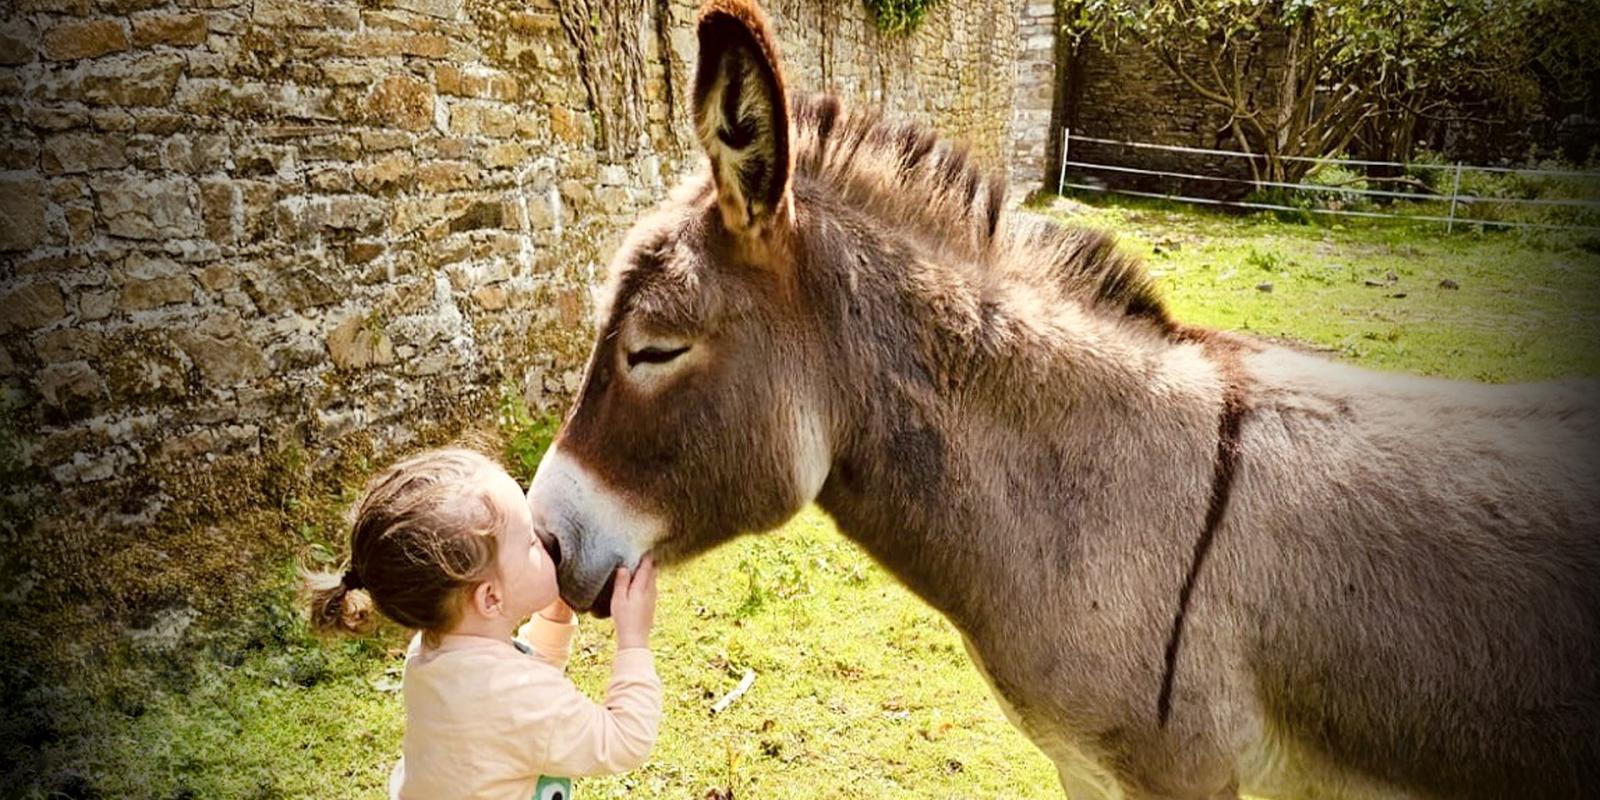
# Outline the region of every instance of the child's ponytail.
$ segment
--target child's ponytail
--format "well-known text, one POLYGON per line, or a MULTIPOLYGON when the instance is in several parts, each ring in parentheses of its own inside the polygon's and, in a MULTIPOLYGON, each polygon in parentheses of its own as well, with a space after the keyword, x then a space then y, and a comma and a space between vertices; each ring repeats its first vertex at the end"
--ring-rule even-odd
POLYGON ((314 631, 323 634, 338 633, 352 635, 362 635, 370 632, 376 624, 372 599, 353 570, 347 570, 342 574, 327 572, 307 573, 304 577, 311 604, 310 623, 314 631))

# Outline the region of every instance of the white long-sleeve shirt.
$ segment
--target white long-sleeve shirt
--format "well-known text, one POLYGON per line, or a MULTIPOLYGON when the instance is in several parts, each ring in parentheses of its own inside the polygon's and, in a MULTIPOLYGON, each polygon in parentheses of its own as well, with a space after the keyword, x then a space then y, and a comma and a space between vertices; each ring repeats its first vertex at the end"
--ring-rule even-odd
POLYGON ((411 642, 406 659, 402 688, 406 714, 403 755, 389 782, 394 800, 461 798, 529 800, 540 776, 579 777, 623 772, 643 764, 654 744, 661 717, 661 686, 648 648, 619 649, 603 704, 589 699, 563 674, 577 622, 555 623, 537 615, 517 633, 527 645, 472 636, 443 636, 438 647, 424 648, 419 635, 411 642))

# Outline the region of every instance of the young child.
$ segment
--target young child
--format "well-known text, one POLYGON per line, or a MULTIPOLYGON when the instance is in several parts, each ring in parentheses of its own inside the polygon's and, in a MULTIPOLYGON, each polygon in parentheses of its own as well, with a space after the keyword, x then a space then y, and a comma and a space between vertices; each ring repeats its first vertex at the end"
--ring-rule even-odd
POLYGON ((657 596, 654 566, 647 557, 633 575, 619 569, 612 604, 618 648, 604 705, 589 700, 563 674, 576 624, 571 609, 559 600, 554 564, 533 531, 531 512, 516 481, 486 457, 463 449, 422 453, 389 469, 370 484, 352 530, 350 568, 342 574, 311 575, 313 626, 319 630, 361 633, 371 629, 371 607, 398 623, 419 632, 408 647, 402 683, 406 718, 402 758, 389 781, 394 798, 504 798, 517 800, 571 798, 571 778, 626 771, 642 765, 654 744, 661 714, 661 687, 648 643, 657 596))

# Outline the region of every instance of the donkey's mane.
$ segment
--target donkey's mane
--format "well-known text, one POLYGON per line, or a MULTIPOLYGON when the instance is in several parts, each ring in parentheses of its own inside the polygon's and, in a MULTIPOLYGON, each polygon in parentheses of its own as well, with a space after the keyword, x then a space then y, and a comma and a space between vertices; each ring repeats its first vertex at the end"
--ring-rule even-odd
POLYGON ((1096 229, 1064 226, 1035 215, 1014 213, 1005 208, 1007 185, 1003 175, 989 174, 973 160, 965 147, 942 140, 936 132, 916 124, 889 122, 876 112, 847 110, 830 94, 801 97, 794 108, 795 162, 798 175, 828 187, 836 199, 888 223, 937 254, 977 266, 990 276, 1019 279, 1110 312, 1155 322, 1163 331, 1173 328, 1163 301, 1140 261, 1118 249, 1113 235, 1096 229))

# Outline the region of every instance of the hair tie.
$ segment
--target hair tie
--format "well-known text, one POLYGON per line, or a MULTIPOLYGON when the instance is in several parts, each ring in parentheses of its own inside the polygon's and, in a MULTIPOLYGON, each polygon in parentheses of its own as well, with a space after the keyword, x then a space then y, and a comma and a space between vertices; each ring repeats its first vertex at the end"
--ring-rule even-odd
POLYGON ((364 589, 364 585, 360 578, 353 569, 344 572, 341 578, 341 585, 348 591, 364 589))

